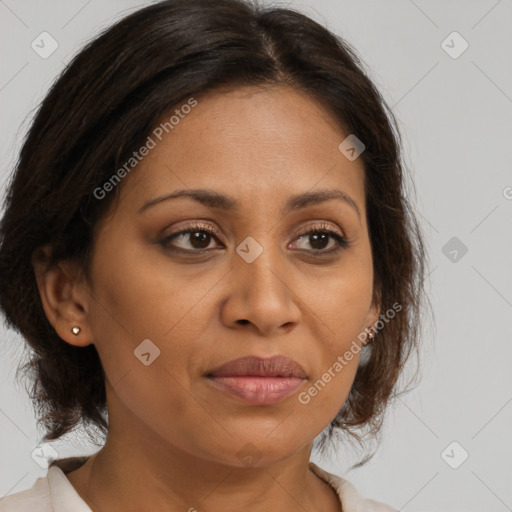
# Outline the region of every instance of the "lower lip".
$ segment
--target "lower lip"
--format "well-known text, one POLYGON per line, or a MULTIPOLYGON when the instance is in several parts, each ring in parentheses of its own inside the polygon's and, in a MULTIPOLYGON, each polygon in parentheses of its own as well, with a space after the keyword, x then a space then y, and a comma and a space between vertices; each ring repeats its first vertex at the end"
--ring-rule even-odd
POLYGON ((247 402, 257 405, 268 405, 280 402, 295 392, 305 380, 301 378, 291 377, 267 377, 245 376, 232 376, 230 377, 210 377, 209 380, 220 388, 242 399, 247 402))

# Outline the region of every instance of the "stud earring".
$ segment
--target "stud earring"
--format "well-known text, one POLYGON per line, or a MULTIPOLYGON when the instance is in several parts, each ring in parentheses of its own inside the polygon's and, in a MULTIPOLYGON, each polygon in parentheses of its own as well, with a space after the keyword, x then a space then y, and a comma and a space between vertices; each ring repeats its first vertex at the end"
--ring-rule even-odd
POLYGON ((74 335, 78 335, 79 334, 81 330, 80 327, 76 326, 74 326, 71 330, 74 335))
POLYGON ((367 340, 364 344, 364 346, 366 346, 370 344, 374 341, 375 335, 376 334, 370 331, 367 336, 367 340))

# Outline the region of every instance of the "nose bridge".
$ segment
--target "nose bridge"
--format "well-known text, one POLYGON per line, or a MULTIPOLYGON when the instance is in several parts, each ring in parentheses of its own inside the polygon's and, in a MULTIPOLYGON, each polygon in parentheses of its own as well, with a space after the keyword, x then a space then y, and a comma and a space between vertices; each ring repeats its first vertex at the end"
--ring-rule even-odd
POLYGON ((234 270, 237 275, 236 280, 243 280, 245 286, 247 286, 252 295, 265 294, 268 300, 272 300, 275 295, 283 300, 285 294, 283 288, 286 288, 283 282, 283 278, 279 274, 284 272, 283 264, 283 260, 278 243, 274 241, 271 231, 258 233, 255 237, 251 236, 246 237, 236 248, 237 257, 235 261, 234 270))
POLYGON ((233 284, 228 309, 231 322, 248 321, 255 325, 261 332, 274 330, 286 324, 288 326, 298 321, 300 312, 294 300, 294 294, 288 282, 291 276, 290 269, 286 270, 286 260, 280 252, 280 248, 271 231, 263 231, 252 236, 248 236, 238 244, 232 269, 233 275, 233 284))

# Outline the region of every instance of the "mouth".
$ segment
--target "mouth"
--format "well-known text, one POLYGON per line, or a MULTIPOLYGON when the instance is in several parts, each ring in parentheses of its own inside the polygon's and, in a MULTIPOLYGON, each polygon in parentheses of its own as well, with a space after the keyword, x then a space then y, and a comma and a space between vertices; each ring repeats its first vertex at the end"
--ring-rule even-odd
POLYGON ((218 391, 222 391, 228 395, 255 405, 269 405, 277 403, 291 395, 303 384, 307 377, 303 367, 291 359, 283 356, 277 356, 265 359, 251 356, 231 361, 213 370, 206 374, 208 381, 212 383, 218 391))

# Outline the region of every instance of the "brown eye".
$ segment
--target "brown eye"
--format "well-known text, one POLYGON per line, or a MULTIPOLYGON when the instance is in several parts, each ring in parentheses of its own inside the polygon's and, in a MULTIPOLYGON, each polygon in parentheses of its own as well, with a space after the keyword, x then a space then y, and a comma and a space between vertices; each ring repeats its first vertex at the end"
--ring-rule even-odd
POLYGON ((186 226, 186 229, 180 231, 172 234, 164 238, 160 243, 164 248, 181 250, 191 252, 198 252, 208 250, 212 240, 216 238, 217 233, 218 232, 211 227, 203 224, 192 224, 186 226), (175 241, 180 241, 181 246, 176 245, 175 241))
MULTIPOLYGON (((205 224, 189 224, 183 229, 166 237, 159 242, 161 246, 167 249, 192 253, 196 252, 199 253, 209 251, 216 247, 210 247, 213 240, 218 240, 219 234, 213 227, 205 224)), ((315 256, 331 255, 340 250, 350 246, 350 242, 335 230, 327 225, 323 224, 320 226, 315 226, 300 235, 296 240, 308 242, 311 249, 305 248, 306 251, 313 252, 315 256), (331 240, 335 242, 330 245, 331 240)))
POLYGON ((309 243, 312 252, 319 254, 317 255, 331 254, 343 248, 346 248, 350 246, 350 242, 335 230, 324 224, 322 226, 314 227, 303 233, 297 239, 309 243), (329 248, 329 242, 333 239, 335 242, 329 248))

